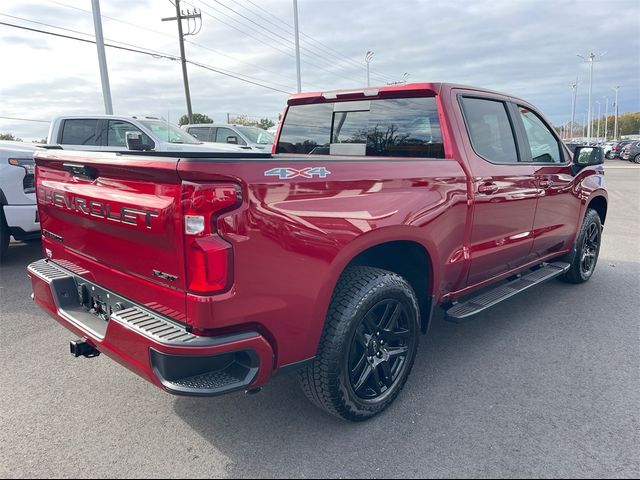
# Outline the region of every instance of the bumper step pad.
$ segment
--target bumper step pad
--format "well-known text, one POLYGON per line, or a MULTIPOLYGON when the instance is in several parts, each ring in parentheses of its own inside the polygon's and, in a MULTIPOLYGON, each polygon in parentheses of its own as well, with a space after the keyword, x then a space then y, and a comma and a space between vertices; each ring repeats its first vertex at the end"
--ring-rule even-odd
POLYGON ((570 264, 565 262, 555 262, 545 264, 541 267, 520 276, 506 283, 456 304, 446 310, 446 315, 445 320, 456 322, 465 320, 503 301, 532 287, 563 274, 570 268, 570 264))

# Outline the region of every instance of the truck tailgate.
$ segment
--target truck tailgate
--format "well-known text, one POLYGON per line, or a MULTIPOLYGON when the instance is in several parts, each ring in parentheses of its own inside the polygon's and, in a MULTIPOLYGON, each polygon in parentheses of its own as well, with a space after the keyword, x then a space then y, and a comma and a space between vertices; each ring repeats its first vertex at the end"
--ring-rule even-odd
POLYGON ((176 171, 178 158, 168 158, 60 151, 49 151, 35 156, 37 167, 37 197, 43 235, 43 244, 47 256, 63 266, 86 270, 93 281, 115 291, 126 291, 128 297, 135 301, 171 313, 180 320, 184 313, 185 271, 184 240, 182 234, 181 199, 181 181, 176 171))

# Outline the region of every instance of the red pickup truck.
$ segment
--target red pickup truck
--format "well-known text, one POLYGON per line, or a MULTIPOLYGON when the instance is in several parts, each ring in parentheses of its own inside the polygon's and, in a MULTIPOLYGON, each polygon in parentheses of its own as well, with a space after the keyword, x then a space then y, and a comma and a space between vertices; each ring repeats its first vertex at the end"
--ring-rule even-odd
POLYGON ((70 152, 56 149, 37 154, 37 195, 45 258, 28 266, 36 303, 80 339, 71 343, 72 355, 90 357, 103 353, 172 394, 211 396, 238 390, 256 391, 280 371, 297 370, 306 395, 318 406, 346 420, 364 420, 384 410, 399 394, 413 365, 421 333, 426 333, 437 308, 444 309, 447 320, 460 321, 554 276, 574 284, 588 281, 595 269, 607 208, 602 149, 580 146, 572 156, 537 109, 523 100, 482 89, 435 82, 357 90, 296 94, 289 99, 272 154, 206 154, 70 152))

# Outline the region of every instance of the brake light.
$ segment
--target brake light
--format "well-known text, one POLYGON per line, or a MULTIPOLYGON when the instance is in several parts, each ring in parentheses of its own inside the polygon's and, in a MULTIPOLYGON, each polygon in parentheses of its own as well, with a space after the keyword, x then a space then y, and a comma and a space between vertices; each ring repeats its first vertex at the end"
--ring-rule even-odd
POLYGON ((220 214, 227 212, 238 206, 241 201, 241 193, 238 186, 230 183, 200 184, 184 182, 182 186, 182 210, 184 221, 185 244, 187 273, 187 283, 189 291, 199 294, 209 294, 226 290, 231 286, 233 267, 233 257, 232 246, 218 235, 215 223, 220 214))

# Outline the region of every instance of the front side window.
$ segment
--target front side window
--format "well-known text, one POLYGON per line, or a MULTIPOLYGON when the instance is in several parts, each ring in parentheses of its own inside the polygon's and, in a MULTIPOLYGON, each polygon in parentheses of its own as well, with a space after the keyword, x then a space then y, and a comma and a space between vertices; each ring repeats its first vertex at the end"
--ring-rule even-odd
POLYGON ((373 156, 400 157, 444 158, 444 149, 436 102, 434 97, 419 98, 372 100, 293 106, 289 108, 283 126, 277 150, 278 153, 328 154, 347 154, 373 156))
POLYGON ((246 143, 238 134, 238 133, 228 128, 222 127, 218 127, 216 137, 216 142, 221 143, 228 143, 228 137, 236 137, 238 145, 246 145, 246 143))
POLYGON ((152 143, 147 135, 141 132, 139 128, 128 122, 115 120, 109 120, 107 134, 107 145, 111 147, 126 147, 126 132, 131 131, 142 133, 143 137, 143 143, 148 144, 152 143))
POLYGON ((518 158, 515 141, 510 121, 507 113, 506 106, 503 102, 494 100, 480 98, 462 97, 461 103, 467 128, 473 148, 478 155, 491 162, 505 164, 518 162, 518 158))
POLYGON ((524 107, 518 107, 526 133, 530 149, 533 162, 540 163, 562 163, 563 159, 560 150, 559 142, 540 118, 535 113, 524 107))
POLYGON ((200 141, 206 142, 210 142, 214 141, 214 136, 213 134, 214 128, 210 127, 191 127, 187 129, 188 133, 196 138, 200 141))
POLYGON ((257 127, 241 126, 237 126, 236 128, 252 143, 264 145, 268 145, 273 144, 274 140, 274 136, 267 131, 257 127))
POLYGON ((95 119, 70 119, 68 120, 64 120, 62 135, 60 140, 60 144, 75 145, 100 146, 101 142, 101 136, 98 128, 99 120, 95 119))

